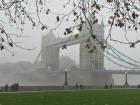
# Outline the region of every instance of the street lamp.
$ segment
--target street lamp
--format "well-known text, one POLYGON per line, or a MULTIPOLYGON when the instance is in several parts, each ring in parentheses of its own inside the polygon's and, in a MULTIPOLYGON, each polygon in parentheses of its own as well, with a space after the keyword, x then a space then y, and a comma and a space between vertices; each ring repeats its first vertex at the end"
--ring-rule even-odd
POLYGON ((125 86, 128 86, 127 74, 127 72, 125 72, 125 86))
POLYGON ((67 86, 68 84, 67 79, 67 75, 68 71, 69 70, 65 69, 65 80, 64 85, 67 86))

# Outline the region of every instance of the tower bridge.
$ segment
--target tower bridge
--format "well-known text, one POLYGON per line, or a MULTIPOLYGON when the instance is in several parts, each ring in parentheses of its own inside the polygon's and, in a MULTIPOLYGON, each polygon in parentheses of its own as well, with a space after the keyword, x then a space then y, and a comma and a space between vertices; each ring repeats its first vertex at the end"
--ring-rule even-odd
MULTIPOLYGON (((95 66, 96 64, 95 68, 96 66, 95 70, 103 70, 104 66, 104 59, 103 54, 101 54, 98 50, 97 53, 94 55, 89 53, 87 48, 85 47, 87 43, 86 40, 91 36, 88 34, 88 30, 86 26, 83 26, 83 28, 81 32, 79 34, 78 38, 75 38, 75 35, 65 38, 56 38, 52 31, 47 34, 47 35, 42 38, 42 42, 41 59, 42 65, 46 67, 46 68, 51 67, 52 70, 58 70, 59 66, 59 53, 60 47, 61 49, 63 45, 72 46, 70 45, 80 44, 80 49, 79 47, 80 53, 80 70, 91 70, 94 62, 95 66)), ((95 32, 93 33, 97 34, 98 38, 98 39, 102 40, 103 38, 104 31, 104 27, 103 25, 95 24, 93 28, 94 28, 95 32)))
MULTIPOLYGON (((42 45, 41 52, 38 54, 41 55, 41 64, 43 68, 46 72, 46 75, 48 78, 46 82, 56 85, 64 85, 64 72, 66 71, 59 70, 59 58, 60 48, 64 47, 63 46, 63 45, 72 46, 70 45, 80 44, 79 51, 80 49, 80 62, 79 60, 80 65, 79 70, 72 70, 68 71, 68 84, 71 85, 75 85, 76 83, 84 85, 98 85, 113 84, 112 74, 125 74, 125 72, 129 73, 130 74, 140 74, 140 72, 138 69, 137 71, 131 70, 123 70, 125 71, 119 70, 105 70, 104 67, 104 52, 100 51, 103 49, 96 49, 96 53, 93 54, 89 53, 87 48, 85 47, 87 43, 86 40, 91 36, 87 33, 89 32, 88 29, 89 28, 86 23, 82 25, 82 30, 78 35, 78 37, 76 36, 77 34, 66 38, 56 38, 52 31, 48 32, 47 35, 42 37, 42 45)), ((100 41, 103 41, 104 39, 104 25, 102 21, 101 25, 99 24, 94 24, 93 27, 93 32, 100 41)), ((96 47, 98 47, 99 46, 96 42, 96 47)), ((38 55, 37 59, 39 57, 38 55)))

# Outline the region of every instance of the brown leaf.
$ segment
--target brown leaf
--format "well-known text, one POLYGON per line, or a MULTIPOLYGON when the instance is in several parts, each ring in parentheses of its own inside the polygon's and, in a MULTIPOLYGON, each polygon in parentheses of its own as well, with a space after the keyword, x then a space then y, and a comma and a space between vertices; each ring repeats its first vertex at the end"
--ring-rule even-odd
POLYGON ((91 45, 90 44, 86 44, 86 48, 90 49, 91 47, 91 45))
POLYGON ((68 34, 70 34, 72 32, 71 29, 72 28, 66 28, 67 35, 68 34))
POLYGON ((47 9, 46 14, 49 14, 50 9, 47 9))
POLYGON ((81 23, 77 29, 80 31, 82 30, 82 25, 81 23))
POLYGON ((134 11, 132 14, 132 18, 135 19, 136 17, 136 15, 134 11))
POLYGON ((111 3, 113 0, 107 0, 107 2, 111 3))
POLYGON ((41 30, 47 29, 47 27, 43 25, 41 28, 41 30))
POLYGON ((56 17, 57 22, 61 21, 60 20, 59 16, 56 17))
POLYGON ((136 32, 138 29, 136 26, 135 28, 136 32))
POLYGON ((64 31, 64 35, 67 35, 66 31, 65 33, 64 31))
POLYGON ((73 11, 73 13, 76 17, 77 13, 77 12, 73 11))
POLYGON ((67 47, 67 45, 65 43, 62 47, 62 49, 66 49, 67 47))
POLYGON ((132 43, 130 46, 130 48, 135 48, 135 43, 132 43))
POLYGON ((4 42, 4 40, 5 39, 1 38, 1 41, 4 42))
POLYGON ((108 20, 108 24, 111 24, 111 22, 112 21, 108 20))
POLYGON ((4 49, 4 46, 1 45, 0 47, 1 51, 4 49))
POLYGON ((92 35, 92 38, 95 39, 96 39, 96 35, 92 35))
POLYGON ((4 32, 4 30, 1 30, 2 35, 4 32))
POLYGON ((119 21, 118 25, 120 28, 124 26, 124 23, 121 21, 119 21))
POLYGON ((76 33, 75 38, 79 38, 79 34, 77 34, 76 33))
POLYGON ((33 27, 37 24, 33 23, 33 25, 32 23, 33 27))
POLYGON ((96 5, 96 10, 97 8, 100 12, 100 6, 98 5, 96 5))
POLYGON ((96 51, 94 49, 90 50, 87 52, 92 54, 96 51))
POLYGON ((128 26, 129 30, 131 27, 132 26, 128 26))
POLYGON ((11 42, 10 41, 9 46, 13 47, 13 43, 11 42))

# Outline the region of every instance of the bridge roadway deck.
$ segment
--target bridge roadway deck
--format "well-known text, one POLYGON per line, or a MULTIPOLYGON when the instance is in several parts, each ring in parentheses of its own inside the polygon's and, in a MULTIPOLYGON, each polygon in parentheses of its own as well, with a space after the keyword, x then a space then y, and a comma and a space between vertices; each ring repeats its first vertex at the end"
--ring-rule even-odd
POLYGON ((140 70, 104 70, 100 71, 93 71, 96 73, 104 73, 117 74, 126 74, 124 73, 131 74, 140 75, 140 70))
POLYGON ((69 37, 65 38, 61 38, 53 41, 47 44, 47 46, 57 47, 61 47, 65 44, 68 46, 77 44, 84 40, 86 40, 90 37, 87 35, 81 35, 79 36, 79 34, 76 34, 74 35, 73 35, 69 37), (76 39, 76 35, 77 35, 78 35, 77 37, 76 39))
MULTIPOLYGON (((101 70, 103 71, 100 70, 98 71, 92 71, 95 73, 104 73, 117 74, 125 74, 127 71, 127 74, 131 74, 140 75, 140 70, 101 70)), ((48 71, 48 73, 64 73, 66 71, 48 71)), ((69 71, 67 72, 71 72, 73 71, 69 71)), ((80 69, 79 72, 81 71, 80 69)), ((84 71, 85 71, 85 70, 84 69, 84 71)))

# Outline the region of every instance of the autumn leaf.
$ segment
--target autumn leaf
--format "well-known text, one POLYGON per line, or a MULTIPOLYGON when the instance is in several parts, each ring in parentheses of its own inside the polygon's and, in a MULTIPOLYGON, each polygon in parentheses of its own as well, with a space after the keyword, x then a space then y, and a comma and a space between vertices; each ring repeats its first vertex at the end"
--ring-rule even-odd
POLYGON ((132 43, 130 46, 130 48, 135 48, 135 43, 132 43))
POLYGON ((139 17, 139 15, 137 14, 134 15, 137 17, 139 17))
POLYGON ((73 13, 76 17, 77 13, 77 12, 73 11, 73 13))
POLYGON ((82 30, 82 25, 81 23, 77 29, 80 31, 82 30))
POLYGON ((13 43, 11 42, 10 41, 9 46, 13 47, 13 43))
POLYGON ((66 28, 67 35, 68 34, 70 34, 72 32, 71 29, 72 28, 66 28))
POLYGON ((56 17, 57 22, 61 21, 60 20, 59 16, 56 17))
POLYGON ((2 35, 4 32, 4 30, 1 30, 2 35))
POLYGON ((47 29, 47 27, 43 25, 41 28, 41 30, 47 29))
POLYGON ((95 39, 96 39, 96 35, 92 35, 92 38, 95 39))
POLYGON ((119 22, 118 25, 120 28, 124 26, 124 24, 121 20, 117 21, 119 22))
POLYGON ((32 23, 33 27, 37 24, 33 23, 33 25, 32 23))
POLYGON ((67 45, 65 43, 62 47, 62 49, 67 49, 67 45))
POLYGON ((4 49, 4 46, 1 45, 0 47, 1 51, 4 49))
POLYGON ((94 49, 90 50, 87 52, 92 54, 96 51, 94 49))
POLYGON ((86 44, 86 48, 90 49, 91 47, 91 45, 90 44, 86 44))
POLYGON ((64 31, 64 35, 67 35, 66 31, 65 33, 64 31))
POLYGON ((4 42, 4 40, 5 39, 1 38, 1 41, 4 42))
POLYGON ((138 29, 136 26, 135 28, 136 32, 138 29))
POLYGON ((107 0, 107 2, 111 3, 113 0, 107 0))
POLYGON ((73 4, 74 8, 76 5, 74 2, 73 4))
POLYGON ((14 22, 15 23, 16 23, 15 19, 14 22))
POLYGON ((50 9, 47 9, 46 14, 49 14, 50 9))
POLYGON ((76 34, 75 37, 76 39, 79 38, 79 34, 76 34))
POLYGON ((101 47, 104 51, 107 47, 107 46, 103 44, 101 44, 101 47))
POLYGON ((97 8, 100 12, 100 6, 98 5, 96 5, 96 10, 97 8))
POLYGON ((108 24, 111 24, 111 22, 112 21, 108 20, 108 24))
POLYGON ((134 11, 132 14, 132 18, 135 19, 136 17, 136 15, 134 11))

